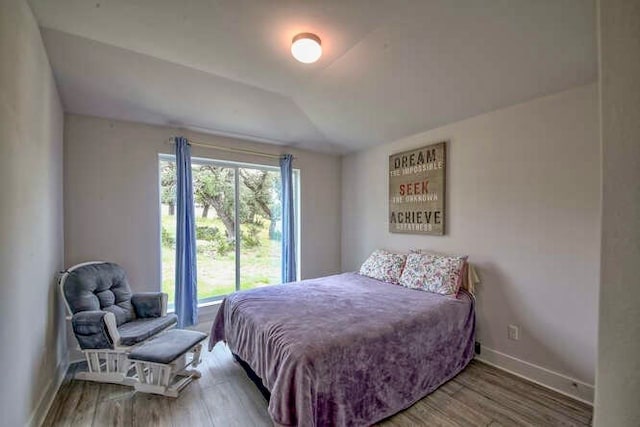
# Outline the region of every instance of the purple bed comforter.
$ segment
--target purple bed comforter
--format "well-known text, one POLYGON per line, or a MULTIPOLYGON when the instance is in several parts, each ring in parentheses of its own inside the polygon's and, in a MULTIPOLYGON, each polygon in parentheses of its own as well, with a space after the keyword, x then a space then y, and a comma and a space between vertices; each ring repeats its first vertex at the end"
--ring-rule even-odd
POLYGON ((233 353, 245 360, 271 393, 269 412, 275 424, 290 426, 353 426, 370 425, 408 407, 460 372, 473 357, 475 322, 473 300, 466 292, 456 299, 374 280, 355 273, 346 273, 327 277, 239 292, 229 295, 223 302, 212 327, 209 350, 219 341, 225 341, 233 353))

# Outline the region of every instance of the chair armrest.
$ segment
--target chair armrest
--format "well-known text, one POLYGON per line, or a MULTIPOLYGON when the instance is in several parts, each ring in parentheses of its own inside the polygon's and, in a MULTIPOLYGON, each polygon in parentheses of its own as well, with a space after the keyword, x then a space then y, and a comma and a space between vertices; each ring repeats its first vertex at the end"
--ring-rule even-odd
POLYGON ((161 317, 167 315, 167 306, 168 296, 166 293, 156 292, 147 292, 143 293, 137 293, 132 295, 131 301, 138 318, 146 318, 161 317))
POLYGON ((74 333, 77 339, 81 349, 114 349, 114 344, 118 345, 120 339, 116 324, 116 320, 114 314, 109 312, 96 310, 98 311, 87 311, 79 312, 73 315, 71 321, 74 333))

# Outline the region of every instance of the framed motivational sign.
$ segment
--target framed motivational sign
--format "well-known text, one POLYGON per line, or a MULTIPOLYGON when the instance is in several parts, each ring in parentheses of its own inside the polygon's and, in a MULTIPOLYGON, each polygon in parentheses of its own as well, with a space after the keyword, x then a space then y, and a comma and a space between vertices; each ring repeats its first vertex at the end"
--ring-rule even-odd
POLYGON ((395 233, 403 233, 437 235, 443 235, 445 231, 445 194, 446 160, 446 141, 389 156, 389 231, 395 233))

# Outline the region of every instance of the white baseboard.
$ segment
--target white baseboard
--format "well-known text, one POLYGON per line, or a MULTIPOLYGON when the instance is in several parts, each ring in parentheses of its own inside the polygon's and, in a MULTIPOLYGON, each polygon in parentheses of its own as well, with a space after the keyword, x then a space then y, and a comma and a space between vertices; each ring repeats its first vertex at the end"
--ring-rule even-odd
POLYGON ((482 345, 481 354, 474 357, 480 361, 560 393, 590 405, 593 405, 594 395, 594 385, 583 382, 565 375, 531 363, 492 349, 482 345))
POLYGON ((68 357, 64 359, 57 367, 53 377, 44 389, 44 390, 36 406, 32 412, 26 425, 32 427, 37 427, 42 425, 49 410, 66 375, 69 365, 68 357))

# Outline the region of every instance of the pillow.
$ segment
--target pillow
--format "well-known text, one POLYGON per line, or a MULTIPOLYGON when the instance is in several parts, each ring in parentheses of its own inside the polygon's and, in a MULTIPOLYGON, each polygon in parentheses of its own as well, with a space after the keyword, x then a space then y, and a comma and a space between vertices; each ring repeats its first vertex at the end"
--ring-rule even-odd
POLYGON ((400 279, 400 284, 405 287, 427 291, 444 295, 456 295, 461 285, 467 256, 449 256, 432 254, 410 253, 407 257, 406 263, 400 279))
POLYGON ((395 284, 399 284, 400 277, 406 260, 406 255, 402 254, 397 254, 380 249, 374 251, 362 265, 359 272, 362 275, 370 277, 378 280, 395 284))
MULTIPOLYGON (((473 265, 468 262, 468 256, 463 256, 466 260, 465 264, 463 268, 462 276, 462 280, 460 288, 465 290, 471 294, 475 296, 475 288, 480 282, 476 269, 473 265)), ((427 249, 412 249, 409 253, 428 254, 433 255, 450 256, 443 253, 441 253, 427 249)))

